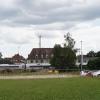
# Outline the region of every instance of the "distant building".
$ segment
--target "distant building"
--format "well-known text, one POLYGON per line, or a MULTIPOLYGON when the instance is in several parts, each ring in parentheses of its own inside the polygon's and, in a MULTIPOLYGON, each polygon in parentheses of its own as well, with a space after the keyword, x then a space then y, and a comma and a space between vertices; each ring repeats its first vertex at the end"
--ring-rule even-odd
POLYGON ((17 64, 22 63, 25 61, 25 58, 22 56, 18 54, 15 54, 11 59, 13 63, 17 64))
POLYGON ((40 64, 44 64, 42 63, 46 64, 50 64, 50 60, 53 55, 53 48, 33 48, 31 52, 28 56, 27 63, 40 64))
MULTIPOLYGON (((88 57, 87 55, 83 55, 83 65, 87 65, 89 60, 93 60, 99 57, 88 57)), ((77 56, 76 65, 80 65, 81 63, 81 55, 79 55, 77 56)))

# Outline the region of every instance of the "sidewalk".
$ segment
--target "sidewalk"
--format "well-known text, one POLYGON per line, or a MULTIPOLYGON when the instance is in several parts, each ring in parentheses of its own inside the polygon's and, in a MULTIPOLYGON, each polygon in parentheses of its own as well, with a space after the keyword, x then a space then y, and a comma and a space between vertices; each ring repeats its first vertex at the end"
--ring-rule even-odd
POLYGON ((0 76, 0 79, 40 79, 53 78, 67 78, 76 77, 80 77, 77 75, 69 75, 61 74, 63 75, 59 74, 55 75, 51 74, 53 75, 32 75, 18 76, 19 75, 15 76, 0 76))

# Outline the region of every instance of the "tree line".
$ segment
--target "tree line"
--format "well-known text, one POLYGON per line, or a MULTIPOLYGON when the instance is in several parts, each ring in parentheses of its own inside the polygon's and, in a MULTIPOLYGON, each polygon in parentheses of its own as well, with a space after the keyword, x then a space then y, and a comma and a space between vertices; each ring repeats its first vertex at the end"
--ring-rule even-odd
POLYGON ((90 57, 94 59, 91 59, 88 61, 87 68, 91 70, 100 70, 100 51, 97 52, 91 51, 88 53, 87 52, 87 57, 90 57))

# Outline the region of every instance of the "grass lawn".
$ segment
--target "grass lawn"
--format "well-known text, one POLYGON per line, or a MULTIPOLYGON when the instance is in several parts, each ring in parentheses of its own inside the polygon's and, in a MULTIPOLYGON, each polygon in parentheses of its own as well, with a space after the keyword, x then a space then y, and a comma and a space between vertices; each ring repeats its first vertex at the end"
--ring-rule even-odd
POLYGON ((0 100, 100 100, 100 79, 98 78, 69 78, 65 79, 45 79, 27 80, 0 80, 0 100))

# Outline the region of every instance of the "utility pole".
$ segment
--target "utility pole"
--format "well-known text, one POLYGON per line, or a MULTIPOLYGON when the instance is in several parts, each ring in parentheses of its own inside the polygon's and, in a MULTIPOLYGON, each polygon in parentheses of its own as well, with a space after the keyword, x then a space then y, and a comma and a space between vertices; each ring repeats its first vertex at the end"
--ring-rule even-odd
POLYGON ((40 52, 40 56, 39 61, 40 59, 39 64, 40 66, 41 62, 41 37, 43 36, 39 35, 39 46, 40 52))
POLYGON ((82 48, 83 50, 82 43, 84 41, 81 41, 81 72, 83 68, 82 69, 83 65, 83 53, 82 48))

